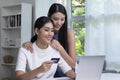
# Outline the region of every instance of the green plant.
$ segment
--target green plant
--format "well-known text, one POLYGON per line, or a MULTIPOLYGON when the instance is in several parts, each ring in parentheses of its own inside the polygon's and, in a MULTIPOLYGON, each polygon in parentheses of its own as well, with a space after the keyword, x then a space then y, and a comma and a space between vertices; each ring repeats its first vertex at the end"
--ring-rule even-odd
MULTIPOLYGON (((84 55, 84 48, 85 34, 85 21, 84 20, 82 21, 73 21, 72 24, 75 35, 75 36, 76 41, 75 39, 76 46, 76 53, 79 57, 79 55, 84 55)), ((85 0, 72 0, 72 16, 81 16, 85 15, 85 7, 83 6, 78 6, 75 4, 77 4, 81 5, 85 3, 85 0)))

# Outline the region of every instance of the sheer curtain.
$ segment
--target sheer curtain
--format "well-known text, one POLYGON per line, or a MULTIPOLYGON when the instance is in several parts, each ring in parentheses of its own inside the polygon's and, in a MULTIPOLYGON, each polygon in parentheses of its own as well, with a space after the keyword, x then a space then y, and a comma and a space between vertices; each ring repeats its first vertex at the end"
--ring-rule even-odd
POLYGON ((107 67, 107 69, 110 69, 120 71, 120 35, 119 37, 120 33, 120 0, 86 0, 86 30, 85 47, 85 54, 88 55, 106 55, 107 67))

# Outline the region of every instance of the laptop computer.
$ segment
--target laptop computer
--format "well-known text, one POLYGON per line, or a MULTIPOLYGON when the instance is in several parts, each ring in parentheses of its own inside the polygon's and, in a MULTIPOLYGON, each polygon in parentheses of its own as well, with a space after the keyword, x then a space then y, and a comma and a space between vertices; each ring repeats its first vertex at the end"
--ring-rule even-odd
POLYGON ((77 69, 77 73, 76 80, 100 80, 103 68, 105 57, 106 56, 80 56, 79 63, 77 69))

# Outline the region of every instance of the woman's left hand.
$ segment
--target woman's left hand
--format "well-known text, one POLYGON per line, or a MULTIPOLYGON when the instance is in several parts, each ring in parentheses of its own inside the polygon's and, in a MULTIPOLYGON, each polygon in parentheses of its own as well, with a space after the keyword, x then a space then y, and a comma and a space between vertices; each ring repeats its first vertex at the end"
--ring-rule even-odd
POLYGON ((63 46, 56 40, 54 39, 52 40, 50 45, 55 49, 59 51, 61 50, 59 49, 63 46))

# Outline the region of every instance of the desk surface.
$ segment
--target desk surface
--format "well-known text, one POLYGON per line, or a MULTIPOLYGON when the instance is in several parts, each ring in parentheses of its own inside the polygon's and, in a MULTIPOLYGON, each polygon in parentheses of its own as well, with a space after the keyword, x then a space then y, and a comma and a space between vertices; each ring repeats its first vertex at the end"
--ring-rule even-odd
POLYGON ((55 78, 55 80, 73 80, 67 77, 62 77, 60 78, 55 78))
MULTIPOLYGON (((104 73, 101 75, 101 79, 99 80, 120 80, 120 74, 114 73, 104 73)), ((55 78, 55 80, 73 80, 67 77, 62 77, 60 78, 55 78)))
POLYGON ((114 73, 103 73, 101 77, 101 80, 120 80, 120 74, 114 73))

